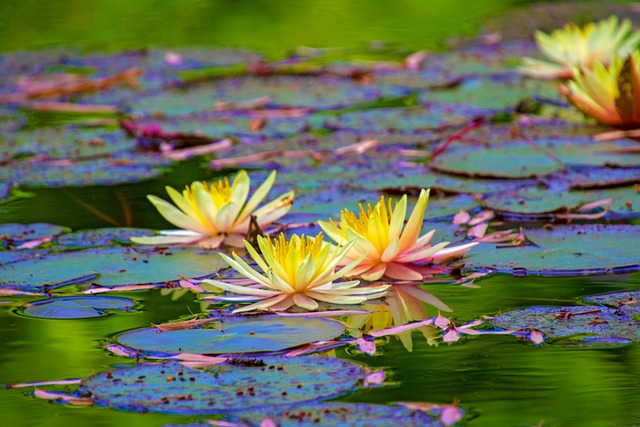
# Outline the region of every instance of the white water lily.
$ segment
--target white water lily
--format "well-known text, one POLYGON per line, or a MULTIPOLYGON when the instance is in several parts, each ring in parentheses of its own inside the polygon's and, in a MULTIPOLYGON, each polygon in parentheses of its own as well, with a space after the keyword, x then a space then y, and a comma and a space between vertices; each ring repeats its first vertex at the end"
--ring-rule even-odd
POLYGON ((241 286, 213 280, 205 280, 199 283, 206 290, 222 289, 242 296, 217 296, 216 299, 224 301, 257 302, 237 309, 233 312, 244 312, 256 310, 285 310, 295 305, 310 310, 318 309, 318 301, 339 304, 356 304, 383 296, 388 285, 378 285, 357 288, 359 280, 335 282, 350 272, 361 261, 356 259, 336 272, 336 267, 355 243, 349 241, 340 249, 323 240, 322 232, 314 237, 309 237, 294 235, 288 242, 282 233, 277 239, 259 236, 257 240, 262 256, 245 240, 245 247, 262 272, 255 270, 236 254, 232 254, 233 258, 221 253, 222 258, 242 275, 254 281, 256 285, 241 286))
POLYGON ((157 236, 130 238, 136 243, 149 245, 172 244, 197 244, 207 248, 216 248, 223 242, 232 246, 241 247, 243 238, 249 233, 251 217, 255 217, 258 226, 264 228, 287 213, 291 208, 294 198, 294 192, 290 191, 260 208, 256 209, 266 196, 275 181, 276 171, 272 172, 248 200, 251 179, 243 169, 237 175, 231 185, 227 178, 209 184, 197 181, 186 187, 182 194, 170 187, 166 187, 167 192, 176 206, 154 195, 146 196, 165 219, 180 228, 180 230, 164 230, 157 236))
POLYGON ((420 237, 429 191, 422 189, 416 205, 406 225, 404 223, 407 207, 407 198, 405 194, 393 209, 390 200, 387 205, 383 196, 373 208, 369 205, 367 209, 360 205, 359 217, 346 209, 342 211, 340 223, 317 221, 324 232, 339 245, 343 246, 350 241, 355 241, 343 262, 348 263, 358 259, 362 259, 350 274, 370 281, 376 281, 384 276, 399 280, 422 280, 424 275, 420 271, 423 266, 415 263, 442 263, 462 256, 478 243, 474 242, 452 247, 445 247, 450 243, 444 242, 432 246, 431 242, 435 229, 420 237))
POLYGON ((542 54, 551 61, 541 60, 527 57, 523 59, 523 66, 517 69, 522 74, 536 78, 569 78, 573 76, 575 69, 591 69, 597 62, 608 66, 616 55, 624 57, 633 52, 640 42, 640 32, 631 30, 631 22, 627 19, 619 23, 617 16, 612 16, 607 19, 596 23, 592 22, 580 27, 573 23, 566 24, 564 28, 553 31, 550 35, 540 31, 535 32, 535 38, 542 54))

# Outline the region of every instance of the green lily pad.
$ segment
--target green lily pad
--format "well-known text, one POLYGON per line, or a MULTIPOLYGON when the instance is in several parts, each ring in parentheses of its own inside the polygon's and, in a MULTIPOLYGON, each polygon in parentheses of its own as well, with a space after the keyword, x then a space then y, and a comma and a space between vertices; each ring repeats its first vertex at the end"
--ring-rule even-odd
POLYGON ((146 354, 154 353, 171 354, 186 353, 209 354, 243 353, 277 351, 311 342, 334 339, 344 333, 344 326, 339 322, 327 319, 317 318, 270 316, 231 317, 209 323, 200 328, 177 330, 161 332, 156 328, 145 328, 126 332, 116 337, 118 343, 146 354))
POLYGON ((135 149, 135 140, 128 138, 123 131, 117 130, 94 129, 68 126, 53 128, 42 128, 25 131, 18 131, 0 139, 0 160, 8 160, 13 158, 40 155, 45 155, 49 159, 89 158, 90 157, 110 155, 123 151, 129 151, 135 149))
POLYGON ((45 286, 49 287, 76 280, 80 283, 90 281, 98 285, 113 287, 140 284, 156 284, 178 280, 183 276, 189 278, 209 276, 226 265, 216 253, 196 248, 179 248, 163 249, 124 247, 120 248, 92 249, 79 251, 46 255, 39 259, 32 259, 0 265, 0 287, 23 289, 41 289, 45 286))
POLYGON ((615 309, 629 316, 635 316, 640 315, 640 304, 637 303, 640 299, 640 291, 621 291, 623 292, 618 292, 587 296, 583 298, 583 301, 588 304, 595 304, 607 306, 615 309))
POLYGON ((583 168, 573 168, 564 170, 560 170, 547 176, 545 179, 550 185, 564 187, 574 190, 586 190, 625 186, 640 183, 640 168, 631 167, 627 168, 585 167, 583 168))
POLYGON ((130 237, 148 236, 156 234, 153 230, 134 228, 101 228, 99 229, 87 230, 64 234, 60 236, 56 239, 57 243, 63 246, 74 248, 86 248, 119 245, 131 245, 130 237))
POLYGON ((309 122, 313 127, 322 129, 327 127, 348 130, 366 130, 370 132, 387 132, 412 133, 431 131, 436 128, 448 126, 459 126, 470 122, 473 118, 486 115, 487 110, 465 104, 449 105, 436 105, 407 108, 380 108, 346 112, 334 115, 316 114, 310 116, 309 122))
POLYGON ((574 337, 586 339, 588 343, 596 343, 600 340, 604 343, 621 343, 640 340, 640 332, 639 323, 623 313, 604 307, 577 306, 559 307, 548 307, 534 306, 503 313, 498 315, 491 321, 498 327, 507 329, 518 328, 531 328, 539 330, 552 338, 574 337))
POLYGON ((420 426, 429 427, 441 427, 445 425, 438 418, 423 411, 412 410, 404 407, 379 405, 359 403, 345 403, 332 402, 309 405, 298 405, 290 407, 274 406, 258 411, 254 410, 240 418, 252 426, 258 426, 264 418, 269 418, 277 425, 281 427, 295 427, 320 426, 330 427, 335 426, 372 427, 420 426))
POLYGON ((33 223, 28 225, 18 224, 0 224, 0 243, 10 246, 17 246, 28 241, 34 241, 48 238, 52 238, 64 232, 64 228, 57 225, 42 223, 33 223))
POLYGON ((548 80, 539 80, 527 79, 514 73, 483 77, 467 77, 463 79, 461 84, 451 89, 436 91, 423 92, 421 96, 422 103, 432 102, 436 103, 457 104, 468 103, 474 106, 493 109, 515 108, 522 99, 535 95, 546 98, 559 98, 557 90, 557 82, 548 80))
POLYGON ((250 77, 221 79, 195 85, 182 89, 170 89, 143 97, 133 106, 136 113, 147 115, 161 113, 165 115, 182 115, 215 110, 215 102, 225 102, 240 103, 267 96, 273 97, 270 105, 284 107, 307 107, 317 109, 350 106, 373 101, 383 96, 378 87, 359 85, 350 79, 328 76, 312 77, 288 76, 250 77))
POLYGON ((465 270, 488 270, 520 276, 532 275, 551 276, 572 276, 622 273, 640 271, 640 260, 637 249, 637 243, 640 236, 640 227, 631 225, 598 225, 587 224, 579 225, 554 226, 550 229, 527 229, 523 231, 531 244, 525 246, 509 247, 502 245, 498 248, 495 244, 482 243, 473 248, 465 258, 465 270))
POLYGON ((0 180, 6 180, 10 179, 22 185, 51 187, 72 186, 103 185, 111 185, 119 183, 132 183, 156 178, 168 171, 166 167, 172 162, 157 156, 148 156, 128 154, 101 159, 83 160, 58 162, 54 161, 18 161, 12 162, 5 166, 0 167, 0 180))
POLYGON ((23 310, 23 313, 31 317, 54 319, 74 319, 92 317, 98 317, 104 314, 109 310, 128 310, 137 303, 127 298, 98 296, 88 296, 86 297, 67 297, 44 300, 30 303, 28 307, 23 310))
POLYGON ((498 193, 487 198, 480 203, 485 207, 500 212, 518 214, 530 214, 534 215, 569 211, 587 203, 613 198, 613 201, 610 206, 610 210, 617 213, 635 213, 640 212, 640 195, 634 187, 623 187, 600 190, 580 191, 568 191, 557 193, 536 187, 528 187, 512 193, 498 193))
POLYGON ((211 367, 192 369, 175 362, 149 365, 145 364, 102 372, 83 379, 78 390, 79 394, 91 394, 98 406, 107 406, 122 410, 179 414, 206 414, 225 413, 270 405, 274 402, 285 404, 331 398, 354 390, 364 377, 364 370, 357 364, 339 359, 326 357, 305 357, 293 358, 266 357, 254 359, 238 358, 211 367))
POLYGON ((563 167, 551 158, 524 141, 514 141, 506 144, 494 144, 489 147, 479 146, 468 147, 464 146, 450 147, 440 155, 431 163, 431 167, 440 172, 477 178, 496 178, 525 179, 548 174, 563 167))
POLYGON ((384 171, 369 174, 365 176, 363 187, 367 189, 375 189, 386 192, 396 194, 408 193, 417 195, 422 188, 430 188, 435 192, 441 192, 447 194, 456 194, 465 193, 472 194, 501 193, 516 189, 526 185, 533 185, 534 181, 529 182, 506 180, 496 180, 468 179, 439 173, 431 170, 426 167, 417 167, 412 170, 384 171))

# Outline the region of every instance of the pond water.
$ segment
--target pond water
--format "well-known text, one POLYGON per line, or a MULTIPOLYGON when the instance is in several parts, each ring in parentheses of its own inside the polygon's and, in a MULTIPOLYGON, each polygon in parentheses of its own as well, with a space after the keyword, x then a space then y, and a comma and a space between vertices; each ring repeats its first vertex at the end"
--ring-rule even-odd
MULTIPOLYGON (((391 60, 419 48, 442 52, 452 45, 465 47, 479 34, 502 29, 506 38, 514 26, 552 27, 567 16, 606 17, 620 8, 633 18, 639 18, 617 3, 596 8, 587 3, 567 6, 500 1, 457 1, 454 11, 446 1, 368 2, 313 1, 302 3, 290 1, 192 1, 162 5, 150 0, 128 5, 117 2, 93 4, 68 0, 57 2, 28 1, 0 7, 0 21, 5 23, 0 52, 61 46, 116 52, 156 45, 174 49, 191 45, 240 47, 263 53, 269 59, 282 58, 298 46, 355 48, 358 53, 346 55, 350 61, 362 57, 391 60), (361 49, 371 41, 384 41, 400 47, 375 51, 361 49), (531 22, 513 21, 531 13, 531 22)), ((386 404, 405 401, 445 404, 454 402, 466 412, 465 426, 627 426, 640 424, 640 346, 636 343, 584 346, 575 338, 551 340, 540 345, 509 335, 466 335, 453 344, 429 345, 419 332, 414 332, 412 353, 393 337, 378 341, 378 351, 373 357, 359 352, 352 346, 337 347, 332 354, 387 373, 385 385, 340 396, 336 401, 386 404)), ((51 320, 26 316, 17 307, 40 298, 0 297, 0 385, 79 378, 134 362, 104 350, 115 334, 173 320, 203 310, 195 294, 175 295, 159 289, 108 294, 130 298, 137 304, 134 310, 85 319, 51 320)), ((201 156, 174 164, 170 171, 155 179, 118 185, 44 187, 36 185, 20 185, 19 189, 30 194, 0 205, 0 224, 45 222, 79 230, 119 226, 161 229, 170 227, 145 198, 148 193, 164 197, 166 184, 178 189, 195 180, 212 179, 235 172, 235 167, 213 171, 201 156)), ((351 176, 348 167, 336 170, 291 159, 249 165, 257 175, 274 167, 279 170, 276 196, 292 185, 301 192, 301 204, 291 211, 306 220, 311 213, 325 220, 342 202, 352 209, 363 196, 375 203, 382 185, 370 188, 361 181, 375 181, 376 174, 384 170, 386 155, 392 168, 402 164, 390 150, 438 145, 451 131, 445 127, 420 128, 412 118, 379 115, 365 119, 345 109, 344 116, 316 114, 308 121, 314 133, 287 122, 280 127, 294 137, 303 131, 322 139, 322 131, 338 124, 341 130, 374 126, 375 121, 396 121, 417 131, 405 139, 388 143, 364 162, 355 159, 351 176), (351 193, 343 190, 339 198, 313 198, 336 191, 327 182, 333 180, 359 187, 351 193), (314 170, 324 185, 314 184, 314 170)), ((476 281, 477 288, 445 284, 428 285, 427 289, 455 311, 448 314, 457 325, 516 309, 534 306, 570 306, 580 304, 582 296, 639 289, 640 273, 570 277, 516 277, 511 274, 496 274, 476 281)), ((0 390, 0 417, 6 425, 62 426, 71 425, 113 426, 118 425, 159 426, 194 422, 212 417, 130 412, 98 407, 74 407, 32 398, 33 387, 0 390)), ((452 129, 461 129, 477 112, 461 111, 462 102, 476 102, 478 114, 495 114, 503 98, 490 92, 481 99, 455 93, 444 93, 431 102, 457 106, 444 115, 462 117, 452 129)), ((434 198, 431 218, 447 218, 439 224, 446 230, 457 208, 447 212, 446 204, 474 207, 458 197, 434 198)), ((282 144, 277 135, 251 141, 251 150, 236 149, 229 157, 291 145, 291 138, 282 144)), ((382 94, 385 99, 407 98, 393 79, 386 81, 382 94)), ((7 140, 19 133, 13 126, 13 111, 0 124, 7 140)), ((547 95, 550 86, 529 87, 519 83, 510 89, 524 93, 531 90, 547 95)), ((623 253, 640 265, 640 244, 623 253)), ((189 132, 194 129, 167 121, 174 131, 189 132)), ((152 100, 165 108, 170 109, 173 100, 152 100)), ((511 220, 510 226, 531 226, 531 222, 511 220)), ((630 214, 621 223, 640 225, 630 214)), ((477 64, 471 64, 469 74, 478 77, 477 64)), ((355 105, 366 104, 368 93, 353 92, 365 100, 355 105)), ((479 79, 469 87, 494 83, 479 79)), ((506 55, 512 62, 520 47, 506 55)), ((244 127, 237 133, 242 140, 248 133, 244 127)), ((428 305, 429 316, 436 316, 437 310, 428 305)), ((403 180, 388 184, 398 190, 403 180)), ((523 96, 514 93, 510 106, 523 96)), ((435 106, 429 113, 443 115, 435 106)), ((158 118, 147 110, 142 116, 158 118)), ((2 95, 9 83, 1 82, 2 95)), ((268 126, 253 133, 272 131, 268 126)), ((537 229, 546 222, 534 220, 537 229)), ((490 185, 503 185, 497 178, 490 185)), ((403 89, 414 83, 403 81, 403 89)), ((593 221, 603 225, 609 219, 593 221)), ((185 122, 193 119, 184 113, 185 122)))

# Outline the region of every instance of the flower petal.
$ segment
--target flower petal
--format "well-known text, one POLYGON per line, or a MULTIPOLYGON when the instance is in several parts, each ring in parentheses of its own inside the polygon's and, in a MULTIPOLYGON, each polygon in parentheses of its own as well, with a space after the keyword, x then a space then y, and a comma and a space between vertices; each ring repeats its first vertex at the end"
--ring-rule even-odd
POLYGON ((400 237, 400 252, 403 252, 413 247, 416 243, 418 239, 422 226, 424 215, 429 197, 429 190, 422 189, 419 198, 409 219, 400 237))
POLYGON ((131 241, 138 244, 149 245, 160 245, 183 244, 187 244, 194 243, 206 236, 201 235, 195 236, 168 236, 158 235, 156 236, 145 236, 131 237, 131 241))
POLYGON ((303 294, 299 293, 293 293, 293 299, 294 303, 298 306, 304 308, 308 310, 316 310, 318 307, 318 303, 313 299, 303 294))
POLYGON ((177 208, 164 200, 158 197, 152 195, 148 195, 147 198, 156 208, 159 212, 166 220, 180 228, 194 231, 206 235, 210 235, 210 229, 203 224, 193 219, 177 208))
POLYGON ((389 277, 394 279, 401 280, 419 281, 423 280, 423 275, 413 269, 410 268, 410 265, 401 264, 396 262, 392 262, 387 264, 387 268, 385 274, 389 277))
POLYGON ((372 281, 379 280, 385 273, 387 269, 387 263, 381 263, 379 264, 373 265, 370 269, 360 275, 361 278, 368 281, 372 281))

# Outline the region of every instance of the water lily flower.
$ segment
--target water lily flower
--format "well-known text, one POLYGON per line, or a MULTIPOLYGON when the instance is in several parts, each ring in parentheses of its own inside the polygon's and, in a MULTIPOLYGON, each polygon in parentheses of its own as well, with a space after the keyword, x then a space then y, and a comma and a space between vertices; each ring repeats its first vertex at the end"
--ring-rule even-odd
POLYGON ((233 313, 257 310, 285 310, 295 305, 308 310, 317 310, 319 301, 338 304, 358 304, 370 299, 382 297, 389 286, 380 284, 358 288, 359 280, 334 282, 350 272, 361 260, 360 258, 352 261, 336 272, 337 266, 351 249, 355 242, 347 242, 343 247, 338 248, 325 241, 321 232, 315 237, 293 235, 288 242, 283 234, 273 240, 269 237, 258 236, 257 241, 262 256, 245 240, 245 246, 250 255, 262 271, 262 273, 249 266, 244 260, 234 253, 233 258, 221 253, 222 258, 242 275, 254 281, 256 285, 243 286, 212 280, 204 280, 199 284, 206 290, 216 288, 232 292, 241 296, 222 296, 215 299, 226 301, 258 301, 253 304, 236 309, 233 313))
POLYGON ((264 228, 287 213, 291 208, 294 197, 293 190, 257 209, 275 182, 276 172, 272 172, 247 201, 250 188, 250 177, 242 169, 231 184, 227 178, 209 184, 197 181, 186 187, 182 194, 170 187, 165 188, 176 206, 154 195, 146 196, 165 219, 182 230, 164 230, 158 236, 142 237, 133 237, 132 241, 142 244, 154 245, 163 244, 187 244, 198 243, 205 248, 217 248, 223 241, 230 246, 241 247, 243 238, 249 233, 251 217, 255 217, 258 227, 264 228))
POLYGON ((616 56, 609 67, 597 62, 592 69, 583 69, 576 72, 573 80, 568 81, 566 85, 559 84, 559 91, 578 109, 602 123, 616 126, 633 127, 640 126, 640 72, 638 65, 640 54, 637 52, 623 59, 616 56))
POLYGON ((475 242, 447 248, 449 242, 444 242, 434 245, 430 245, 435 229, 420 237, 429 191, 422 189, 416 205, 407 223, 403 228, 407 207, 407 198, 405 194, 393 209, 390 200, 387 205, 383 196, 373 209, 370 204, 366 210, 361 204, 359 217, 346 209, 342 211, 340 223, 317 221, 324 232, 340 246, 345 246, 347 242, 354 241, 352 248, 347 254, 344 262, 350 262, 362 258, 361 262, 349 273, 369 281, 376 281, 384 276, 399 280, 423 280, 423 274, 419 271, 425 266, 415 263, 442 263, 461 256, 478 243, 475 242))
POLYGON ((564 28, 553 31, 550 35, 540 31, 535 32, 535 39, 543 55, 549 58, 552 62, 527 57, 523 59, 523 66, 517 69, 522 74, 536 78, 571 78, 576 68, 593 68, 596 63, 610 64, 616 55, 624 57, 634 51, 640 41, 640 32, 631 30, 631 23, 628 19, 619 23, 617 16, 612 16, 608 19, 595 23, 588 23, 584 27, 580 27, 573 23, 566 24, 564 28))

